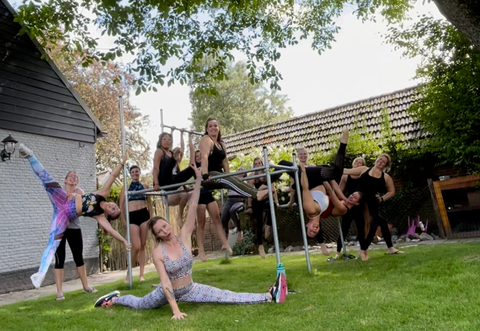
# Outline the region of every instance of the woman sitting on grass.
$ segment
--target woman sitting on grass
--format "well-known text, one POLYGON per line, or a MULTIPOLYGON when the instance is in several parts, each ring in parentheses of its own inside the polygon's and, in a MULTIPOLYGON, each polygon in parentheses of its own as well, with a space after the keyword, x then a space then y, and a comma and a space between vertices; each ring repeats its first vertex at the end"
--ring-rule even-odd
POLYGON ((286 293, 286 280, 284 275, 280 274, 275 285, 266 294, 237 293, 208 286, 194 283, 192 277, 191 236, 195 226, 196 210, 200 192, 201 172, 193 165, 196 175, 196 181, 193 193, 190 199, 186 221, 181 230, 180 237, 175 236, 167 220, 161 217, 153 217, 149 222, 149 227, 157 241, 157 245, 152 252, 152 257, 161 281, 161 285, 151 293, 142 298, 129 295, 120 298, 118 290, 110 293, 98 299, 94 306, 98 307, 111 306, 116 304, 138 309, 150 309, 169 304, 173 313, 172 319, 182 319, 188 315, 180 311, 177 302, 214 303, 247 304, 273 302, 284 302, 286 293))

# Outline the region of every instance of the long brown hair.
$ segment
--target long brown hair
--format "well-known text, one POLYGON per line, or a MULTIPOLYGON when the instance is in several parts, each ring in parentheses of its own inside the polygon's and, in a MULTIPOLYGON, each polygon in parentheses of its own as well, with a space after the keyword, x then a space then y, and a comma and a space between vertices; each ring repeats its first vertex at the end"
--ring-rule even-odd
MULTIPOLYGON (((159 135, 159 140, 157 142, 156 148, 159 149, 161 149, 162 148, 161 143, 162 140, 165 135, 168 135, 171 139, 173 141, 172 135, 170 133, 164 132, 159 135)), ((169 145, 168 150, 170 150, 170 146, 169 145)))
POLYGON ((217 141, 222 143, 223 146, 223 143, 221 131, 220 125, 218 124, 218 120, 214 118, 208 118, 205 125, 205 135, 208 135, 207 129, 208 127, 208 123, 211 121, 217 121, 217 123, 219 127, 219 129, 217 137, 217 141))

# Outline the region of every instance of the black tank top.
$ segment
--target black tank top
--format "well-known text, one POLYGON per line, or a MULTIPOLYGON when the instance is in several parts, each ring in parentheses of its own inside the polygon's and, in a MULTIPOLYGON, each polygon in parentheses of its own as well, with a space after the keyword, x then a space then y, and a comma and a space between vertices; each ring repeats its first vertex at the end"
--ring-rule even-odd
POLYGON ((107 200, 102 196, 91 193, 89 193, 82 196, 82 216, 92 217, 95 216, 100 215, 104 213, 104 210, 100 207, 100 203, 107 200))
POLYGON ((369 175, 371 168, 369 168, 366 172, 361 175, 357 190, 363 193, 368 196, 374 196, 378 193, 385 192, 386 190, 386 184, 383 171, 380 178, 376 178, 369 175))
POLYGON ((355 192, 360 182, 360 177, 359 177, 355 179, 348 175, 348 176, 345 187, 346 194, 349 195, 355 192))
POLYGON ((226 157, 226 153, 224 149, 219 149, 215 143, 214 144, 213 149, 211 154, 209 155, 208 160, 208 172, 212 171, 223 172, 223 167, 222 163, 223 161, 226 157))
POLYGON ((159 172, 159 176, 158 181, 160 186, 163 186, 173 184, 173 170, 177 164, 176 160, 172 157, 168 156, 166 152, 164 150, 163 153, 160 165, 159 172))

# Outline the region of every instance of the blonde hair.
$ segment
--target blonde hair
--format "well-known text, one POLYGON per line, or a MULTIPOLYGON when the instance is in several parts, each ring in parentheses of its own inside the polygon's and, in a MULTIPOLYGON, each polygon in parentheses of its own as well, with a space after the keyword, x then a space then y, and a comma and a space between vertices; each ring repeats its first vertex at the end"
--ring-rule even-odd
POLYGON ((170 224, 169 221, 164 218, 160 216, 153 216, 148 222, 148 227, 153 235, 157 243, 161 241, 162 240, 158 238, 153 228, 159 220, 163 220, 164 221, 168 224, 170 224))
POLYGON ((381 157, 385 157, 387 159, 387 163, 385 168, 384 170, 385 172, 389 172, 391 168, 391 158, 388 154, 384 153, 385 154, 381 154, 376 160, 377 162, 381 157))
POLYGON ((354 159, 352 163, 352 166, 354 166, 354 165, 357 161, 361 160, 363 164, 361 165, 364 166, 365 166, 366 162, 364 158, 362 157, 358 157, 354 159))

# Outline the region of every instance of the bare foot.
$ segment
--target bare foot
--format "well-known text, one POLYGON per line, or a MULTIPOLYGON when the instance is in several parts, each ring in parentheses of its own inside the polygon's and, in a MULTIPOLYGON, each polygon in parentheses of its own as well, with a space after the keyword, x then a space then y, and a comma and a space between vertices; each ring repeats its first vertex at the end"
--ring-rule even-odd
POLYGON ((237 240, 235 241, 240 242, 243 240, 243 231, 240 231, 237 236, 237 240))
POLYGON ((336 253, 334 258, 337 259, 339 259, 341 255, 341 254, 342 253, 338 252, 336 253))
POLYGON ((126 276, 126 277, 124 281, 125 284, 128 284, 129 282, 129 275, 128 270, 126 276))
POLYGON ((203 262, 206 262, 207 261, 204 250, 199 248, 198 255, 199 259, 203 262))
POLYGON ((344 129, 340 138, 340 142, 346 144, 347 144, 349 136, 349 131, 348 129, 344 129))
POLYGON ((367 261, 369 259, 368 254, 366 251, 360 250, 359 253, 359 257, 360 257, 362 261, 367 261))
POLYGON ((327 248, 325 244, 326 243, 322 243, 320 246, 322 254, 326 256, 329 256, 330 254, 330 253, 327 248))
POLYGON ((259 253, 259 254, 263 260, 264 258, 265 260, 265 254, 264 247, 263 245, 259 245, 258 249, 259 253))
POLYGON ((266 190, 261 190, 257 192, 257 197, 255 198, 259 201, 260 201, 264 200, 268 198, 268 189, 264 189, 266 190))
POLYGON ((230 256, 233 255, 233 252, 229 245, 227 244, 228 245, 223 245, 221 248, 221 250, 227 250, 230 256))
POLYGON ((140 283, 141 282, 145 281, 144 277, 142 276, 140 276, 139 279, 140 283))

